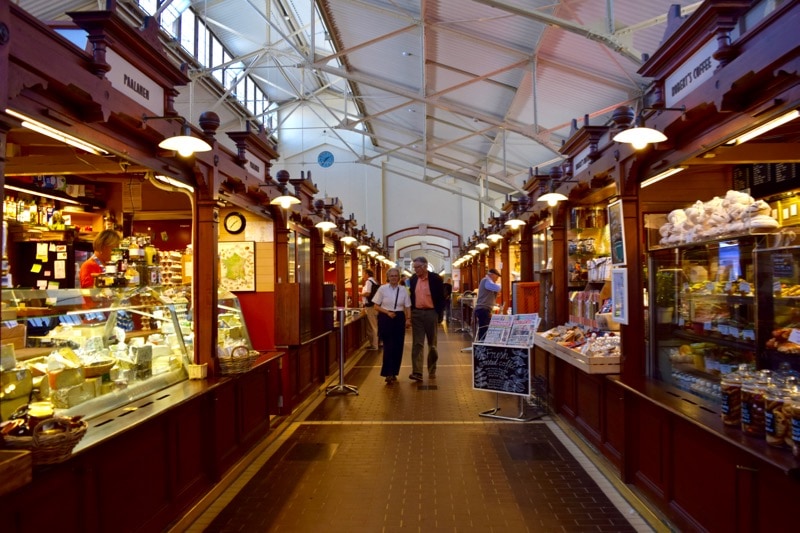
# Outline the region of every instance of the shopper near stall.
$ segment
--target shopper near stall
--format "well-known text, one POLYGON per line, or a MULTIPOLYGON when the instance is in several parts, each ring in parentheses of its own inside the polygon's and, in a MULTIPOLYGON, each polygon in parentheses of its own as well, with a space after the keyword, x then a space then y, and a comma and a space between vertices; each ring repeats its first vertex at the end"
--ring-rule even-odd
POLYGON ((95 285, 95 279, 96 275, 101 274, 105 271, 105 266, 111 259, 112 251, 120 245, 121 238, 117 232, 110 229, 105 229, 93 240, 93 255, 80 266, 80 280, 81 288, 93 288, 95 285))
POLYGON ((493 268, 488 271, 486 275, 479 284, 478 292, 475 304, 474 316, 477 327, 477 340, 481 342, 484 338, 490 322, 492 311, 498 294, 502 287, 498 282, 500 276, 500 272, 493 268))
POLYGON ((437 344, 437 328, 442 319, 444 304, 444 291, 442 278, 437 274, 428 270, 428 260, 424 257, 418 257, 413 260, 414 275, 410 279, 410 292, 412 313, 411 317, 412 333, 412 372, 409 378, 416 381, 422 381, 423 351, 426 339, 428 344, 427 361, 427 366, 429 378, 434 379, 436 375, 438 357, 437 344))
POLYGON ((365 307, 367 319, 367 331, 370 344, 369 349, 374 350, 379 349, 378 333, 377 326, 377 311, 374 307, 372 300, 379 287, 378 283, 374 278, 374 272, 370 269, 364 269, 363 284, 361 292, 363 306, 365 307))
POLYGON ((379 336, 383 343, 383 360, 381 374, 388 385, 396 381, 401 366, 406 328, 411 328, 411 301, 409 293, 404 286, 399 284, 400 272, 398 268, 390 268, 386 274, 388 283, 381 285, 373 299, 377 313, 379 336))
POLYGON ((444 281, 443 287, 444 291, 445 302, 444 307, 444 318, 446 323, 449 323, 451 319, 451 300, 453 289, 452 281, 450 277, 446 277, 444 281))

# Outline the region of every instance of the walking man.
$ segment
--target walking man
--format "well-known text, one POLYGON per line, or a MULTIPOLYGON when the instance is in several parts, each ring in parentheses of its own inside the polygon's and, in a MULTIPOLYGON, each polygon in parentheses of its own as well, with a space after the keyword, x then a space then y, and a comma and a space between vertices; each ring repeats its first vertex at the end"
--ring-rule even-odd
POLYGON ((445 299, 442 278, 437 274, 428 270, 428 260, 424 257, 418 257, 413 260, 414 275, 410 279, 412 342, 412 372, 409 378, 416 381, 423 381, 423 351, 426 338, 428 344, 427 365, 429 380, 436 377, 438 356, 437 345, 437 333, 438 325, 442 319, 445 299))

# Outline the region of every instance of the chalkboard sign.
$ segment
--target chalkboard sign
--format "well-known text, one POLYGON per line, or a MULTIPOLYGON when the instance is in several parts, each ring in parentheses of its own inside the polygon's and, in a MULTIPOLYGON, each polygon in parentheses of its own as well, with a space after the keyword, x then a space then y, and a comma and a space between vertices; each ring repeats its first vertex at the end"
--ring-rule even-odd
POLYGON ((733 185, 735 190, 750 190, 750 194, 756 198, 761 198, 791 190, 796 187, 795 179, 800 173, 797 163, 775 162, 777 163, 760 163, 748 165, 736 165, 733 170, 733 185))
POLYGON ((530 348, 504 346, 475 343, 473 347, 473 388, 477 390, 483 390, 522 396, 530 396, 530 348))

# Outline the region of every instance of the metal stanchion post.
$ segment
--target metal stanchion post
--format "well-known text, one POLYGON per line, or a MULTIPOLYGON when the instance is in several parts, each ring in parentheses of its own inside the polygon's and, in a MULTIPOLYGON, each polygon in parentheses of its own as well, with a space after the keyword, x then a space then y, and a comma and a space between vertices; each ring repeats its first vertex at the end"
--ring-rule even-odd
POLYGON ((344 333, 346 312, 349 310, 344 307, 328 308, 322 310, 335 310, 339 312, 339 329, 340 333, 339 346, 339 384, 329 386, 326 390, 326 395, 339 394, 359 394, 357 387, 345 384, 344 379, 345 356, 344 353, 344 333))

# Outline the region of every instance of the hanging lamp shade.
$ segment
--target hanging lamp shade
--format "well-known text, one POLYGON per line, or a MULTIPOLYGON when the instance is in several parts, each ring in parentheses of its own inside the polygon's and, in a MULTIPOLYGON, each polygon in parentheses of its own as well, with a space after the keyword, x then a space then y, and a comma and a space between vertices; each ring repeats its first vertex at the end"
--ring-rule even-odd
POLYGON ((315 227, 320 229, 324 232, 326 232, 337 227, 335 226, 337 225, 329 220, 323 219, 315 224, 315 227))
POLYGON ((176 151, 180 156, 187 157, 198 152, 206 152, 212 149, 210 145, 202 139, 195 137, 190 134, 190 129, 188 125, 184 125, 183 130, 183 134, 178 136, 169 137, 160 142, 158 146, 165 150, 176 151))
POLYGON ((555 192, 549 192, 540 196, 536 201, 541 201, 545 202, 550 206, 555 206, 559 201, 565 201, 569 198, 563 194, 555 192))
POLYGON ((504 237, 498 233, 494 233, 494 232, 490 234, 486 237, 492 242, 495 243, 499 241, 504 237))
POLYGON ((618 132, 613 139, 613 141, 631 144, 634 149, 641 149, 652 143, 662 142, 667 140, 667 136, 655 129, 643 126, 639 126, 618 132))
POLYGON ((350 235, 344 235, 340 240, 343 244, 348 245, 352 244, 352 243, 356 242, 356 238, 350 235))
POLYGON ((286 209, 293 205, 299 204, 300 202, 299 198, 291 194, 284 188, 283 188, 280 195, 270 201, 270 205, 279 205, 281 208, 286 209))
POLYGON ((508 220, 504 222, 505 225, 511 227, 514 231, 527 223, 515 216, 508 220))

